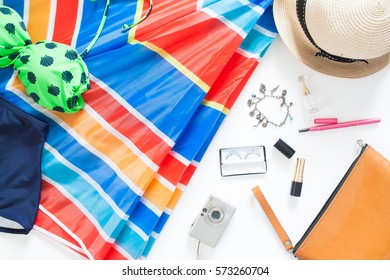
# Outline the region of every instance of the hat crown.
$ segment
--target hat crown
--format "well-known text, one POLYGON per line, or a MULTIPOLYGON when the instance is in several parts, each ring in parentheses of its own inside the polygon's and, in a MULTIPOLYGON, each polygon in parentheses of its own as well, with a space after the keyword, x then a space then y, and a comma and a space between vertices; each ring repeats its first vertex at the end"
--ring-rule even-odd
POLYGON ((380 57, 390 52, 390 0, 306 0, 305 19, 308 30, 315 43, 322 49, 331 54, 337 56, 358 59, 368 59, 380 57))

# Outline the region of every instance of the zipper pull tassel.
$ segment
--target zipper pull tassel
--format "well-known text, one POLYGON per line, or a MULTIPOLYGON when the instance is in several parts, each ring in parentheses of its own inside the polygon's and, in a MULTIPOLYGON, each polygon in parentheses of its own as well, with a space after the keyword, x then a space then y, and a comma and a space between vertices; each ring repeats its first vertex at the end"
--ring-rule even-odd
POLYGON ((256 186, 256 187, 252 189, 252 191, 267 216, 279 238, 288 253, 293 253, 293 245, 290 239, 282 226, 276 216, 265 197, 259 187, 260 186, 256 186))
POLYGON ((357 144, 361 150, 365 145, 366 145, 363 140, 359 139, 358 141, 357 139, 357 144))

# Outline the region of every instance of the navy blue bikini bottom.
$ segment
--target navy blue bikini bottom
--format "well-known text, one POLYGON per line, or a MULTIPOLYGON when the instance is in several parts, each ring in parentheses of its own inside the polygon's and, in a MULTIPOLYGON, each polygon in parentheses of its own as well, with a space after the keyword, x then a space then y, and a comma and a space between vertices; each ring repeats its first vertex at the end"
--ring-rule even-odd
POLYGON ((41 158, 42 150, 48 127, 47 123, 41 121, 33 117, 20 109, 0 96, 0 232, 24 234, 28 234, 32 228, 37 214, 40 198, 42 176, 41 175, 41 158))

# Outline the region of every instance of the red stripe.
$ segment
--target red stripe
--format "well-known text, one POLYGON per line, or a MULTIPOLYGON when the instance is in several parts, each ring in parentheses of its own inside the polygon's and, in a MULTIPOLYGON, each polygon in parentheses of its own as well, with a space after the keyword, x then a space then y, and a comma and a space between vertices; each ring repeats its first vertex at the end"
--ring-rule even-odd
POLYGON ((187 166, 180 161, 174 157, 172 155, 168 154, 160 167, 158 171, 158 173, 174 185, 177 185, 182 175, 185 171, 187 167, 187 166))
POLYGON ((77 19, 78 13, 78 0, 57 0, 57 4, 55 22, 54 30, 53 35, 53 41, 69 45, 71 45, 73 37, 77 19))
MULTIPOLYGON (((56 188, 45 180, 42 181, 41 203, 43 207, 51 213, 59 220, 74 234, 81 240, 95 259, 105 259, 108 252, 111 248, 112 244, 103 239, 93 223, 85 216, 83 212, 67 198, 56 188)), ((45 227, 49 232, 56 231, 56 227, 58 227, 53 220, 53 224, 45 227)), ((70 238, 64 238, 67 240, 70 238)))
POLYGON ((113 247, 111 247, 111 248, 107 253, 105 257, 106 260, 126 260, 128 259, 123 256, 125 255, 123 255, 113 247))
POLYGON ((35 221, 34 224, 67 241, 72 244, 76 247, 81 248, 79 243, 62 228, 58 225, 48 216, 43 212, 39 210, 35 221))
POLYGON ((199 11, 179 19, 149 33, 136 38, 141 42, 148 41, 167 52, 203 81, 210 86, 214 83, 219 72, 235 52, 241 43, 243 38, 223 23, 217 19, 213 18, 203 12, 199 11))
POLYGON ((186 186, 188 185, 192 177, 197 169, 197 167, 192 164, 190 164, 187 168, 183 174, 180 179, 180 183, 186 186))
MULTIPOLYGON (((153 7, 151 12, 147 19, 136 27, 136 37, 142 36, 158 28, 185 16, 196 11, 197 1, 193 0, 153 0, 153 7)), ((143 16, 149 7, 148 1, 144 0, 143 11, 143 16)))
POLYGON ((166 155, 172 148, 162 139, 157 135, 146 125, 133 115, 114 98, 102 88, 94 82, 91 82, 92 89, 83 94, 84 101, 90 106, 114 128, 128 139, 156 164, 160 165, 166 155))
POLYGON ((230 109, 237 97, 241 93, 242 89, 252 73, 254 69, 258 64, 257 60, 253 58, 249 59, 241 55, 242 54, 235 53, 233 57, 229 61, 220 75, 207 94, 206 93, 205 99, 209 101, 213 101, 223 105, 229 109, 230 109), (232 95, 235 95, 235 99, 231 99, 232 95))

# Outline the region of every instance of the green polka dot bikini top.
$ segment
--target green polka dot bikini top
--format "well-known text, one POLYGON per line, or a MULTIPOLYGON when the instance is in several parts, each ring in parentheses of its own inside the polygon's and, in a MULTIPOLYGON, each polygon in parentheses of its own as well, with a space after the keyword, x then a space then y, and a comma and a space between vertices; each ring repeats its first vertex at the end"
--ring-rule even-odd
MULTIPOLYGON (((72 113, 77 112, 84 107, 84 101, 81 95, 90 88, 89 71, 83 59, 88 53, 96 42, 101 33, 105 23, 110 2, 111 1, 107 0, 105 10, 98 30, 94 38, 85 50, 80 55, 73 47, 63 44, 54 42, 42 41, 33 44, 22 19, 16 11, 8 7, 0 5, 0 67, 12 67, 18 71, 18 76, 20 80, 26 88, 26 93, 38 104, 48 109, 66 113, 72 113)), ((129 29, 143 21, 149 14, 152 8, 152 0, 149 0, 150 4, 149 9, 146 13, 139 21, 129 25, 124 25, 124 28, 129 29)))

